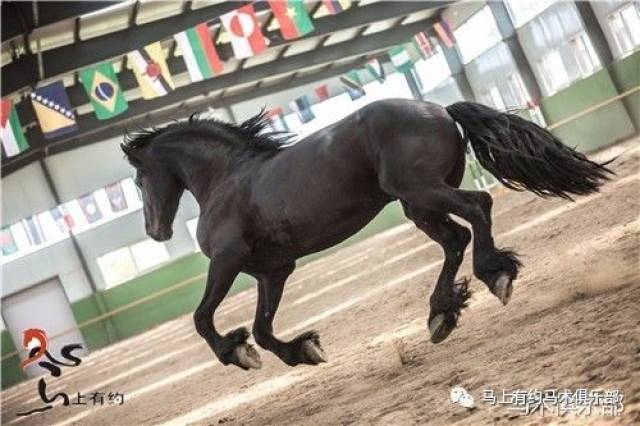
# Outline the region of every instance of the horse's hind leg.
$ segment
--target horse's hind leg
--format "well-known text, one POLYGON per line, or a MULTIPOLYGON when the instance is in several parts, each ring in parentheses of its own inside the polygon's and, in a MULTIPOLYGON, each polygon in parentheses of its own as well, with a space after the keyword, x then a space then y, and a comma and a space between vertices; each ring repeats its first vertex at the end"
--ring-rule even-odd
POLYGON ((482 210, 483 220, 473 227, 474 233, 473 262, 474 274, 487 285, 491 292, 505 305, 509 302, 512 292, 512 281, 517 278, 518 270, 522 265, 515 252, 507 249, 499 249, 495 247, 492 235, 492 223, 491 212, 493 201, 489 193, 480 191, 468 191, 458 190, 470 199, 475 200, 482 210))
POLYGON ((512 290, 512 281, 517 277, 518 269, 521 265, 513 251, 497 249, 494 244, 491 227, 491 214, 492 200, 490 195, 485 192, 461 190, 442 183, 431 186, 420 191, 410 190, 403 190, 397 191, 397 196, 410 204, 437 211, 444 214, 450 213, 460 217, 467 221, 472 225, 474 241, 473 250, 473 262, 474 274, 486 284, 492 293, 498 297, 504 305, 509 302, 512 290))
POLYGON ((436 285, 430 298, 430 311, 428 323, 432 343, 438 343, 446 339, 456 326, 462 308, 466 307, 466 302, 470 294, 468 290, 468 279, 463 279, 455 283, 455 278, 463 258, 465 250, 471 238, 471 232, 451 219, 448 215, 410 206, 403 202, 403 206, 406 216, 413 221, 419 229, 443 247, 445 260, 436 285))
POLYGON ((271 351, 287 364, 291 366, 302 364, 316 365, 327 360, 324 351, 320 345, 318 332, 308 331, 301 334, 288 342, 279 340, 273 333, 273 322, 281 297, 285 281, 294 269, 293 263, 282 268, 255 275, 258 280, 258 299, 255 319, 253 329, 253 335, 256 343, 265 349, 271 351))

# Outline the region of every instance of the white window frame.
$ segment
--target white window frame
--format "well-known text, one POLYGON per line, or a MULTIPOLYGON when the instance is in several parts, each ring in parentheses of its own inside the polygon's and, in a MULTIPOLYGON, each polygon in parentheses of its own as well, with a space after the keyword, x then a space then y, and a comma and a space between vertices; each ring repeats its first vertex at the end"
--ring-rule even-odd
POLYGON ((601 68, 600 61, 587 34, 583 31, 572 37, 569 41, 569 45, 571 46, 573 54, 581 73, 581 77, 584 78, 592 74, 601 68))
POLYGON ((616 10, 607 16, 607 21, 617 47, 620 53, 619 58, 628 56, 636 51, 640 50, 640 32, 633 23, 629 22, 628 16, 624 13, 630 9, 635 11, 637 22, 640 23, 640 6, 632 1, 616 10), (621 28, 615 25, 621 25, 621 28), (622 34, 619 30, 623 30, 622 34))
POLYGON ((502 40, 502 36, 498 27, 493 13, 487 4, 453 31, 456 39, 456 48, 461 58, 463 64, 467 64, 494 46, 502 40))
POLYGON ((550 96, 562 89, 569 86, 571 82, 562 58, 558 50, 555 49, 548 52, 537 61, 536 65, 540 74, 543 85, 548 96, 550 96), (558 79, 559 75, 563 78, 558 79), (551 62, 552 59, 554 63, 551 62))
POLYGON ((434 43, 434 54, 425 59, 419 59, 414 65, 413 69, 415 70, 417 79, 419 78, 422 94, 428 93, 436 88, 451 77, 451 71, 445 56, 440 45, 434 43))

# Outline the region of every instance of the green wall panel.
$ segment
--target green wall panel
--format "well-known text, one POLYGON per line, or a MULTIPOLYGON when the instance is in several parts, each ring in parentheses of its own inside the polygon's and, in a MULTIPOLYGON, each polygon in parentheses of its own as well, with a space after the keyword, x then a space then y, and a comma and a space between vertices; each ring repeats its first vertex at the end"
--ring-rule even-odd
MULTIPOLYGON (((624 92, 640 85, 640 51, 633 54, 614 63, 610 66, 611 75, 620 91, 624 92)), ((631 113, 632 119, 636 127, 636 130, 640 130, 640 92, 637 92, 624 98, 623 101, 631 113)))
MULTIPOLYGON (((589 152, 629 137, 635 133, 634 128, 622 103, 618 101, 559 127, 553 131, 563 142, 583 152, 589 152)), ((617 95, 615 86, 607 70, 603 69, 592 75, 551 96, 541 100, 541 107, 549 126, 572 115, 617 95)))
MULTIPOLYGON (((80 330, 87 346, 89 350, 94 350, 108 345, 111 341, 108 335, 105 321, 101 321, 84 327, 80 330)), ((79 300, 72 304, 72 310, 78 324, 96 317, 100 314, 97 303, 95 299, 95 294, 86 298, 79 300)))
MULTIPOLYGON (((1 371, 2 377, 1 382, 2 390, 25 379, 26 377, 19 368, 19 359, 18 354, 1 361, 1 371)), ((2 347, 1 350, 2 356, 11 352, 15 351, 16 348, 8 331, 4 330, 1 334, 1 338, 0 343, 2 347)))

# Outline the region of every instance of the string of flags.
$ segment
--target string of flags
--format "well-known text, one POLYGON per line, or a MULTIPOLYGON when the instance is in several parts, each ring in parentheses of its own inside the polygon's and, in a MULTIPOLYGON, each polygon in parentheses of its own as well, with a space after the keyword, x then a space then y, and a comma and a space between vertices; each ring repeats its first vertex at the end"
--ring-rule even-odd
POLYGON ((0 251, 3 256, 9 256, 19 251, 20 247, 38 246, 48 241, 58 241, 60 237, 78 228, 79 224, 91 225, 114 214, 126 212, 132 204, 141 202, 138 192, 129 191, 128 200, 121 181, 117 181, 104 187, 108 204, 101 207, 94 193, 88 193, 76 199, 78 209, 74 216, 67 207, 68 203, 59 205, 46 212, 30 216, 12 225, 3 226, 0 230, 0 251))
MULTIPOLYGON (((397 72, 404 73, 410 72, 416 62, 420 59, 427 59, 435 54, 434 41, 424 32, 419 32, 406 42, 392 47, 386 52, 397 72)), ((339 79, 351 100, 357 100, 366 94, 358 69, 354 69, 339 77, 339 79)), ((316 117, 311 108, 311 102, 306 94, 289 103, 290 108, 296 113, 302 123, 307 123, 316 117)), ((452 48, 455 42, 455 38, 447 21, 443 18, 440 22, 434 24, 434 30, 444 45, 448 48, 452 48)), ((364 64, 364 68, 378 83, 384 83, 386 76, 385 70, 379 58, 373 57, 364 64)), ((272 127, 277 130, 284 129, 288 130, 284 117, 284 113, 281 107, 270 109, 268 113, 272 121, 272 127)), ((323 102, 329 98, 328 86, 325 84, 313 89, 319 102, 323 102)))
MULTIPOLYGON (((78 131, 77 118, 66 92, 62 80, 36 88, 30 95, 31 103, 44 138, 48 140, 58 138, 78 131)), ((78 72, 79 80, 86 92, 98 120, 108 120, 126 112, 128 104, 113 65, 107 61, 87 67, 78 72)), ((213 42, 208 22, 204 22, 173 35, 186 66, 191 82, 197 82, 220 75, 224 70, 224 64, 220 58, 213 42)), ((158 41, 128 53, 126 57, 138 84, 143 99, 152 99, 166 95, 176 88, 161 45, 158 41)), ((267 49, 270 40, 263 35, 253 4, 248 4, 218 17, 221 25, 227 32, 235 58, 243 59, 258 55, 267 49)), ((303 0, 267 0, 283 39, 292 40, 312 33, 316 28, 303 0)), ((29 145, 13 104, 9 99, 2 99, 0 111, 0 136, 4 153, 8 157, 16 156, 28 149, 29 145)), ((419 32, 412 41, 392 48, 389 53, 397 70, 406 73, 418 57, 427 57, 433 54, 431 45, 427 36, 419 32)), ((341 80, 353 100, 364 95, 364 89, 357 72, 348 72, 341 80)), ((434 29, 444 44, 450 49, 455 42, 451 28, 444 19, 434 25, 434 29)), ((352 0, 321 0, 329 15, 336 15, 352 7, 352 0)), ((309 101, 305 96, 292 102, 292 108, 299 113, 302 121, 313 119, 309 101)), ((383 82, 386 77, 381 63, 377 59, 373 59, 364 66, 378 82, 383 82)), ((322 100, 329 96, 325 91, 317 95, 322 100)))

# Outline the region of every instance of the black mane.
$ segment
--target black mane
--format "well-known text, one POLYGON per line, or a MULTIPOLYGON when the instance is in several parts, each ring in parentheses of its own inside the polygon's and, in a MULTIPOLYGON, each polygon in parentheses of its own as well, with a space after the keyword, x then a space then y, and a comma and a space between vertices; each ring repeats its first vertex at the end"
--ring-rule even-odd
POLYGON ((202 118, 195 114, 191 115, 188 120, 179 121, 160 127, 153 127, 146 129, 141 129, 131 132, 127 131, 121 146, 128 158, 134 152, 144 148, 159 136, 182 131, 193 131, 212 134, 225 142, 231 143, 237 148, 252 151, 277 151, 292 141, 296 134, 288 132, 268 130, 269 120, 268 113, 264 110, 238 125, 213 118, 202 118))

